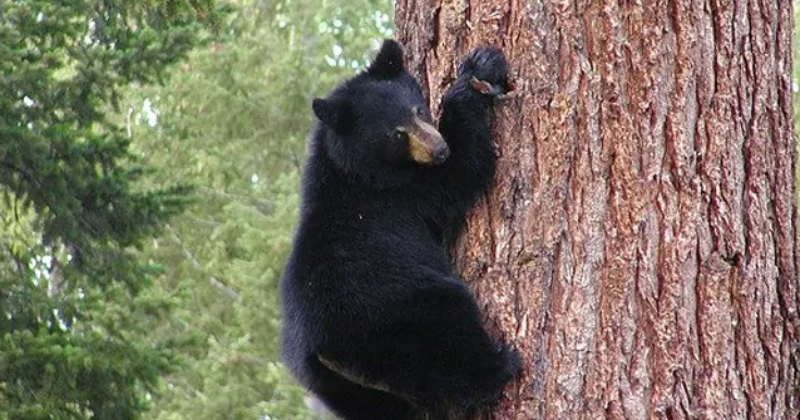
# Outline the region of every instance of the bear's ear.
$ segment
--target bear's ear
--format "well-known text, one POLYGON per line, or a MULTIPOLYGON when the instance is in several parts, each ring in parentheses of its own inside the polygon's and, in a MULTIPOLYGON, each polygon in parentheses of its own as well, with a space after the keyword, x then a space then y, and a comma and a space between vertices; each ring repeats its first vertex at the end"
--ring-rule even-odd
POLYGON ((318 119, 324 124, 335 131, 343 134, 351 124, 352 120, 352 113, 346 104, 334 99, 324 99, 318 98, 313 100, 312 105, 313 110, 318 119))
POLYGON ((405 70, 403 56, 403 48, 397 41, 390 39, 386 39, 383 43, 377 55, 367 69, 368 74, 375 77, 387 79, 399 76, 401 72, 405 70))

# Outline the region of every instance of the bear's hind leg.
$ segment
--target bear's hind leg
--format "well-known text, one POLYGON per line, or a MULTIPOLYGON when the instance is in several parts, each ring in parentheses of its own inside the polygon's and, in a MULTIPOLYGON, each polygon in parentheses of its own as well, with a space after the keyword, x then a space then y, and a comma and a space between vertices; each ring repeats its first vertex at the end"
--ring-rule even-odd
POLYGON ((349 381, 319 364, 315 369, 316 383, 311 388, 314 393, 336 416, 345 420, 414 420, 418 418, 417 410, 407 401, 389 393, 364 387, 349 381))

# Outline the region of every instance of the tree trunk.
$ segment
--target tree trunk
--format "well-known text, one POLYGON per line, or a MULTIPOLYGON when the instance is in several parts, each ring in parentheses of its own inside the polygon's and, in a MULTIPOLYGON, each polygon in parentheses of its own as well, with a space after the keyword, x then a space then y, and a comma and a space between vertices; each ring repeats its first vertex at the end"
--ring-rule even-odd
POLYGON ((411 65, 436 109, 444 89, 454 77, 460 59, 474 47, 488 43, 502 47, 513 65, 517 94, 498 107, 495 127, 499 164, 495 187, 472 216, 456 250, 455 261, 484 304, 489 323, 501 338, 515 343, 525 357, 526 372, 494 413, 494 419, 794 419, 800 414, 799 337, 796 233, 795 144, 792 133, 791 66, 792 5, 788 0, 678 1, 398 0, 395 25, 411 65))

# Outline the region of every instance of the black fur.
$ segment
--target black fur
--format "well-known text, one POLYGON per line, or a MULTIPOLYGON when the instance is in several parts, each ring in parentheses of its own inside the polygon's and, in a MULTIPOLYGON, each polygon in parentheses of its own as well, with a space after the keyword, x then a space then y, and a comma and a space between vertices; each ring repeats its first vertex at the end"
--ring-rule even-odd
POLYGON ((298 380, 339 416, 348 420, 382 420, 419 418, 423 413, 438 419, 448 414, 466 415, 498 398, 505 384, 520 372, 519 356, 510 347, 494 342, 484 329, 482 315, 470 291, 454 272, 443 244, 443 234, 465 214, 490 185, 496 168, 489 123, 493 98, 479 93, 471 84, 474 78, 508 90, 507 64, 501 52, 493 48, 476 49, 463 63, 457 79, 445 94, 439 130, 450 148, 450 156, 439 165, 423 165, 410 160, 406 143, 394 136, 396 127, 409 121, 415 109, 421 119, 432 121, 418 82, 404 68, 400 44, 388 39, 366 72, 360 73, 334 90, 326 99, 315 99, 313 109, 320 121, 309 139, 309 155, 304 174, 301 220, 282 283, 284 314, 283 352, 286 363, 298 380), (337 365, 336 370, 320 361, 320 357, 337 365))

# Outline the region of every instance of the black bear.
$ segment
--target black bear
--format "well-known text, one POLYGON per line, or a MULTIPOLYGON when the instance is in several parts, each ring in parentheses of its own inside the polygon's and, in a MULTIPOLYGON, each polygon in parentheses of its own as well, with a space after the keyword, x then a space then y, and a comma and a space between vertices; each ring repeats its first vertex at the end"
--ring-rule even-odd
POLYGON ((468 416, 500 397, 503 387, 520 372, 520 358, 514 350, 493 340, 483 327, 483 317, 472 294, 453 270, 443 241, 447 232, 462 221, 467 211, 492 183, 496 162, 489 126, 494 97, 509 90, 506 59, 496 47, 473 50, 460 67, 458 76, 444 97, 439 131, 435 128, 419 84, 404 67, 402 46, 387 39, 367 69, 339 86, 324 99, 313 100, 313 110, 319 122, 309 138, 308 157, 303 176, 301 218, 281 285, 285 321, 282 340, 283 357, 292 373, 335 414, 347 420, 384 420, 468 416))

